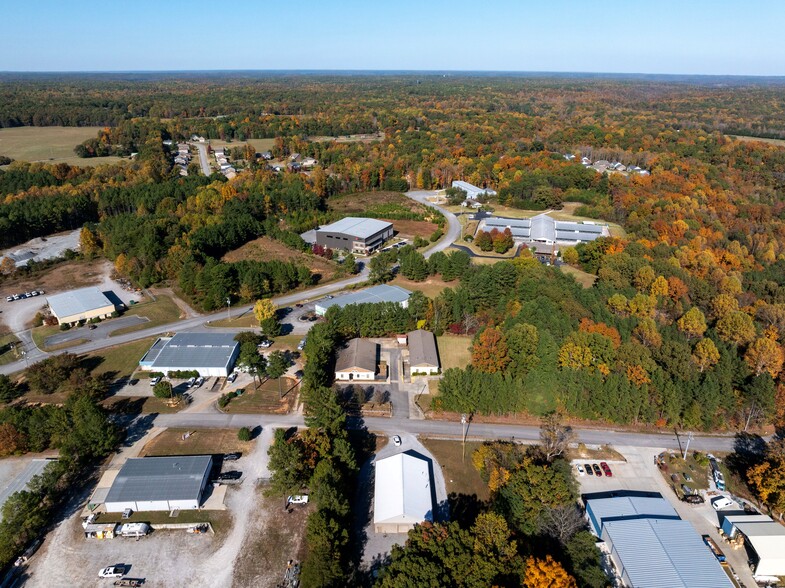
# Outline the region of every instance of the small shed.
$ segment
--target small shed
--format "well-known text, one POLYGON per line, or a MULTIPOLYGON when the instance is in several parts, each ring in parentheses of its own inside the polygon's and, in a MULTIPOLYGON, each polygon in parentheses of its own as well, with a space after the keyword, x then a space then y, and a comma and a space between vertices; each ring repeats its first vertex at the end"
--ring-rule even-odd
POLYGON ((118 524, 114 523, 90 523, 83 525, 85 538, 104 539, 111 539, 115 537, 118 524))

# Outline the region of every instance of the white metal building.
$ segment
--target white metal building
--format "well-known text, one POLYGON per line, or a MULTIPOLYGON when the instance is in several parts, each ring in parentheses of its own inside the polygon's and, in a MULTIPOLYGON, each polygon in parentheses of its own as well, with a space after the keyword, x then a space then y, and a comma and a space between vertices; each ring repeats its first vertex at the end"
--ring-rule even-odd
POLYGON ((104 501, 106 512, 122 512, 129 508, 135 511, 170 511, 174 509, 189 510, 198 509, 201 503, 202 495, 210 476, 212 465, 212 456, 200 456, 149 457, 141 458, 129 458, 119 471, 104 501))
POLYGON ((418 457, 405 453, 401 453, 375 461, 374 527, 375 533, 405 533, 412 529, 415 524, 433 520, 433 503, 428 462, 418 457))
POLYGON ((114 304, 98 287, 87 287, 47 297, 47 302, 54 317, 58 320, 59 324, 73 324, 95 318, 108 318, 116 309, 114 304))
POLYGON ((482 195, 489 196, 496 196, 497 193, 493 190, 489 188, 480 188, 467 182, 457 180, 452 182, 452 187, 462 190, 466 193, 467 200, 475 200, 482 195))
POLYGON ((347 294, 339 295, 331 299, 324 299, 315 304, 315 311, 317 315, 322 316, 326 314, 328 308, 335 306, 344 307, 353 304, 380 303, 381 302, 393 302, 398 304, 404 308, 408 308, 408 301, 412 292, 398 286, 394 286, 386 284, 382 284, 347 294))
POLYGON ((158 339, 138 363, 141 369, 166 373, 170 371, 198 371, 202 377, 224 377, 228 376, 239 353, 239 343, 235 341, 233 333, 179 333, 170 338, 163 337, 158 339))
POLYGON ((746 545, 751 553, 755 576, 785 576, 785 527, 776 522, 770 520, 757 522, 735 522, 735 528, 744 535, 746 545))
POLYGON ((587 514, 593 531, 602 539, 604 548, 609 552, 615 568, 625 587, 636 588, 729 588, 733 586, 714 555, 706 546, 691 524, 681 519, 671 505, 660 494, 631 492, 626 494, 619 492, 584 496, 587 514))

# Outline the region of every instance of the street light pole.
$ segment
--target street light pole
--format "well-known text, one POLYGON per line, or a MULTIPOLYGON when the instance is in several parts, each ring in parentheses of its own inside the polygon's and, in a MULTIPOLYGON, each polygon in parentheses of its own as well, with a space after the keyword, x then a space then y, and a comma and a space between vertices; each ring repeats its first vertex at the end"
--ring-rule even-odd
POLYGON ((231 319, 230 312, 231 305, 231 301, 230 297, 227 297, 226 301, 227 303, 227 320, 229 320, 231 319))
POLYGON ((687 455, 690 442, 693 440, 693 433, 689 432, 683 455, 683 459, 685 460, 687 459, 687 455))

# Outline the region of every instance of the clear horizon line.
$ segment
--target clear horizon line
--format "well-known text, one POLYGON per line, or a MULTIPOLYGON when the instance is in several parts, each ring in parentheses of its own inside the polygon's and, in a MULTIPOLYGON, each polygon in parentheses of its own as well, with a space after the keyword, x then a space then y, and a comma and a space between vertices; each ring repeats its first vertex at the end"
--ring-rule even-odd
POLYGON ((0 75, 62 74, 66 75, 93 74, 174 74, 197 73, 274 73, 307 74, 329 73, 398 74, 478 74, 554 75, 625 76, 701 77, 712 78, 785 78, 785 74, 750 74, 728 73, 687 73, 600 71, 576 70, 515 70, 493 69, 484 70, 468 69, 403 69, 301 68, 255 69, 245 68, 243 69, 126 69, 44 70, 0 70, 0 75))

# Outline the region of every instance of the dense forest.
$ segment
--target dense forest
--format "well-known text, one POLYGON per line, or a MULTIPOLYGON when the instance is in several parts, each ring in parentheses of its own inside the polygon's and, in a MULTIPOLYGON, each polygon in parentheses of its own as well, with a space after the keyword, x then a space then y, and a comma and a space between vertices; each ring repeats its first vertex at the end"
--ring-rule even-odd
MULTIPOLYGON (((576 417, 704 428, 744 426, 783 417, 785 389, 781 383, 785 329, 785 148, 771 143, 739 141, 724 132, 775 135, 785 129, 785 89, 762 81, 670 80, 431 76, 188 76, 176 79, 166 76, 101 78, 57 76, 10 77, 2 90, 0 124, 106 124, 89 148, 138 150, 136 161, 93 168, 15 162, 0 171, 0 237, 4 246, 84 224, 81 247, 86 255, 104 255, 141 286, 169 280, 207 311, 222 305, 227 296, 249 301, 312 282, 308 268, 288 261, 221 261, 224 254, 264 234, 302 251, 308 250, 297 234, 331 218, 330 198, 362 190, 378 190, 400 182, 413 188, 447 187, 456 178, 494 187, 500 195, 488 204, 538 210, 578 201, 577 214, 620 223, 627 234, 563 250, 563 260, 598 277, 593 288, 583 289, 570 278, 524 257, 490 267, 473 267, 463 258, 436 255, 426 263, 418 252, 400 252, 401 273, 415 280, 432 273, 457 282, 437 298, 414 305, 428 329, 475 336, 472 366, 445 374, 435 408, 491 414, 542 413, 560 406, 576 417), (177 177, 163 139, 184 139, 194 133, 220 139, 275 138, 275 158, 295 152, 315 157, 320 163, 310 172, 274 172, 260 159, 235 178, 177 177), (581 155, 645 167, 651 175, 597 173, 579 164, 581 155), (310 141, 314 135, 340 135, 377 132, 375 141, 310 141), (42 95, 51 97, 50 119, 24 115, 42 95)), ((379 256, 371 265, 373 282, 390 279, 395 261, 379 256)), ((358 333, 377 332, 380 325, 365 326, 358 333)))

